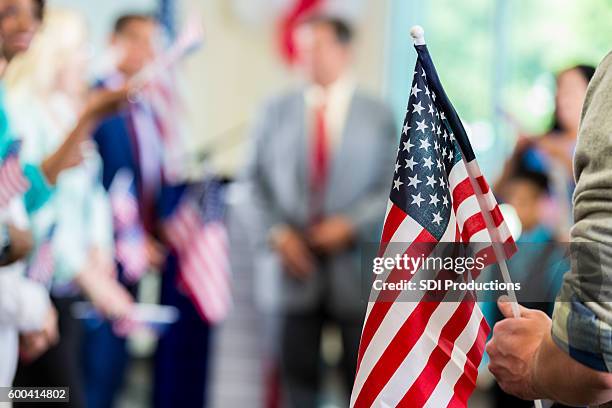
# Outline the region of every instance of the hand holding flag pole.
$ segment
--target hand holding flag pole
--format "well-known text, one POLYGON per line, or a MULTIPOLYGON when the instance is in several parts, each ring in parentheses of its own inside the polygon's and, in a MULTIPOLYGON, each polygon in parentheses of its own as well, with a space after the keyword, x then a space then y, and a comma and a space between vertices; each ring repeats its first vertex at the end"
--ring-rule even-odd
MULTIPOLYGON (((504 282, 508 284, 508 296, 510 300, 514 318, 520 318, 520 311, 515 292, 511 284, 512 282, 503 251, 502 242, 494 242, 492 246, 500 268, 504 282)), ((425 45, 424 30, 421 26, 415 25, 410 30, 410 34, 413 39, 415 46, 421 45, 425 45)), ((487 225, 494 225, 491 215, 488 211, 483 211, 482 213, 487 225)), ((481 187, 478 183, 474 182, 475 178, 471 177, 473 186, 476 191, 480 190, 481 196, 484 195, 481 187)), ((541 400, 534 401, 536 408, 542 408, 542 404, 541 400)))

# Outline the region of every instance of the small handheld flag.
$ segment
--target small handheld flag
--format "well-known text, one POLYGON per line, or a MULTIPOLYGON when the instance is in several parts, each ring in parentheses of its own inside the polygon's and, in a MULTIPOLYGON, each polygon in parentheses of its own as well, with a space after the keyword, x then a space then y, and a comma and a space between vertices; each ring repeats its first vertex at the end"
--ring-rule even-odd
POLYGON ((32 256, 28 264, 26 274, 30 279, 39 283, 40 283, 46 287, 50 287, 54 271, 54 265, 53 240, 56 228, 56 224, 53 224, 46 233, 43 240, 32 256))
POLYGON ((109 189, 109 194, 113 216, 113 222, 115 233, 115 255, 117 262, 121 265, 124 277, 130 282, 137 282, 146 273, 149 266, 147 253, 145 232, 142 223, 138 206, 133 175, 128 170, 120 170, 115 176, 109 189))
MULTIPOLYGON (((417 60, 392 183, 390 196, 379 249, 379 256, 393 256, 398 252, 409 257, 426 257, 450 242, 465 244, 488 256, 487 263, 502 262, 516 253, 516 246, 491 190, 480 170, 463 125, 443 89, 425 43, 422 28, 412 29, 417 55, 417 60)), ((368 306, 358 356, 358 368, 351 398, 351 407, 465 407, 474 388, 489 328, 472 292, 464 292, 458 300, 437 300, 430 291, 425 291, 419 301, 397 301, 400 292, 382 295, 373 290, 368 306)), ((457 275, 454 271, 442 268, 438 274, 457 275)), ((414 277, 425 272, 422 268, 412 271, 414 277)), ((394 271, 387 278, 387 282, 396 278, 394 271)))
POLYGON ((4 158, 0 164, 0 209, 8 206, 12 199, 18 195, 24 193, 29 188, 30 184, 24 174, 20 164, 19 155, 21 148, 21 140, 14 140, 8 148, 4 158))
POLYGON ((229 312, 232 302, 230 279, 229 247, 228 236, 224 221, 224 195, 225 187, 217 180, 211 179, 199 185, 186 187, 181 194, 176 206, 164 222, 163 227, 166 239, 177 255, 179 266, 178 280, 204 319, 212 324, 221 322, 229 312))

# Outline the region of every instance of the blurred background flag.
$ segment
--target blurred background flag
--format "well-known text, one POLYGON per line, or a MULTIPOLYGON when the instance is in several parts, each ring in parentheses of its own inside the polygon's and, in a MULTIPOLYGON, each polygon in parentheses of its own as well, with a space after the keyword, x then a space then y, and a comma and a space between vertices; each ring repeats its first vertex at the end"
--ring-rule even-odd
POLYGON ((32 257, 28 265, 27 276, 31 279, 48 287, 50 285, 54 270, 53 241, 54 233, 57 225, 53 225, 49 229, 40 245, 32 257))
POLYGON ((29 183, 24 175, 20 164, 19 155, 21 148, 21 141, 16 140, 9 143, 11 143, 7 149, 3 160, 0 166, 0 208, 6 207, 14 197, 26 191, 29 187, 29 183))
POLYGON ((131 113, 135 127, 134 131, 146 134, 155 134, 159 136, 152 139, 161 141, 161 145, 149 147, 156 150, 163 149, 163 174, 165 181, 178 182, 185 177, 186 169, 186 155, 185 124, 187 113, 185 108, 184 97, 180 84, 180 63, 188 56, 200 49, 204 42, 204 34, 202 25, 195 15, 187 21, 179 34, 175 37, 171 37, 173 41, 170 47, 159 55, 153 62, 142 70, 132 81, 132 96, 131 113))
POLYGON ((165 237, 177 254, 179 265, 179 281, 204 319, 213 324, 220 322, 227 316, 232 302, 230 283, 229 245, 227 232, 224 220, 225 205, 224 200, 224 187, 221 182, 215 179, 210 179, 200 184, 183 188, 175 208, 164 222, 165 237))
POLYGON ((109 189, 110 200, 113 212, 113 221, 116 237, 116 260, 122 266, 124 277, 130 282, 137 282, 146 273, 148 266, 148 258, 144 231, 136 198, 136 193, 133 174, 126 170, 122 170, 116 174, 109 189))
MULTIPOLYGON (((398 251, 412 257, 429 256, 443 242, 475 244, 477 256, 487 254, 487 264, 496 262, 496 252, 502 257, 512 257, 516 247, 491 191, 480 171, 465 131, 458 116, 444 92, 427 49, 420 30, 415 32, 415 46, 418 56, 398 153, 393 182, 379 250, 379 256, 393 256, 398 251), (504 243, 502 251, 495 251, 492 243, 504 243)), ((419 292, 420 302, 397 301, 400 292, 373 294, 369 303, 359 351, 358 369, 351 399, 351 407, 381 406, 440 407, 446 406, 464 407, 475 386, 477 374, 489 328, 471 292, 460 293, 459 301, 444 301, 447 293, 419 292)), ((452 279, 471 279, 470 274, 462 277, 451 270, 441 270, 436 277, 452 279)), ((397 280, 399 275, 396 269, 387 277, 387 282, 397 280)))

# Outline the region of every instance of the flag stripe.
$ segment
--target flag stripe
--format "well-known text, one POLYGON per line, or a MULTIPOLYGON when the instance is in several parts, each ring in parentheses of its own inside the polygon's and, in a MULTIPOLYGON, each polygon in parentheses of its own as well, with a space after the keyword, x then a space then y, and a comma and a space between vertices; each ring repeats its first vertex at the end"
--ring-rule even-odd
POLYGON ((451 356, 455 341, 463 331, 470 319, 474 305, 474 301, 468 302, 461 302, 452 316, 442 330, 439 341, 428 340, 436 347, 432 350, 428 350, 429 359, 416 380, 409 389, 400 402, 399 406, 410 406, 410 404, 416 404, 420 406, 425 404, 433 392, 441 378, 443 369, 449 361, 451 356))
MULTIPOLYGON (((183 285, 185 290, 203 318, 213 324, 222 320, 227 314, 232 301, 231 296, 229 266, 229 248, 227 232, 225 226, 219 217, 207 221, 198 203, 190 193, 185 193, 174 213, 165 223, 165 230, 177 254, 179 262, 179 280, 183 285)), ((205 201, 210 200, 205 194, 205 201)))
MULTIPOLYGON (((469 321, 466 325, 464 330, 456 341, 451 355, 449 364, 447 364, 442 372, 442 380, 446 382, 443 387, 437 386, 425 405, 428 408, 446 407, 454 395, 456 386, 464 374, 464 369, 468 364, 474 366, 475 359, 477 368, 482 356, 475 353, 470 354, 473 346, 478 344, 481 335, 487 336, 489 331, 481 311, 478 307, 474 307, 469 321), (471 350, 466 355, 465 350, 471 350)), ((473 382, 477 379, 474 375, 473 382)))
MULTIPOLYGON (((408 309, 405 305, 414 305, 414 302, 394 302, 392 307, 398 312, 394 315, 388 313, 382 322, 391 321, 397 324, 395 328, 387 327, 379 329, 372 345, 385 345, 381 354, 377 354, 375 359, 372 354, 382 351, 375 346, 371 353, 369 348, 363 360, 371 363, 376 362, 375 366, 369 365, 358 368, 358 372, 368 372, 368 376, 359 377, 355 384, 354 393, 362 387, 361 380, 365 380, 362 386, 375 395, 370 395, 370 398, 375 398, 380 391, 375 385, 382 386, 393 374, 403 359, 396 349, 410 352, 409 343, 404 343, 407 334, 414 329, 418 340, 421 334, 421 330, 418 326, 414 326, 415 321, 426 324, 428 319, 418 320, 422 317, 420 307, 424 304, 437 306, 441 303, 433 299, 444 299, 445 291, 440 291, 434 295, 430 292, 422 292, 424 300, 418 303, 415 310, 410 310, 408 318, 402 317, 407 315, 408 309), (393 337, 382 342, 378 333, 385 337, 390 333, 396 333, 393 337), (378 381, 383 379, 384 372, 389 376, 382 384, 378 381), (402 306, 397 309, 396 305, 402 306), (370 380, 373 375, 374 379, 370 380)), ((438 272, 438 279, 447 279, 455 275, 453 271, 443 271, 438 272)), ((445 305, 452 304, 457 302, 443 303, 445 305)), ((430 310, 432 314, 435 308, 430 310)))
MULTIPOLYGON (((366 317, 365 324, 362 333, 359 352, 358 364, 358 368, 364 353, 382 321, 393 303, 393 299, 385 299, 385 302, 374 302, 371 310, 366 317)), ((416 245, 412 245, 406 250, 405 254, 411 257, 428 256, 433 247, 427 247, 421 243, 416 245)), ((419 235, 415 238, 415 242, 422 243, 433 242, 436 240, 423 228, 419 235)), ((401 274, 394 271, 389 274, 389 282, 393 282, 392 276, 398 281, 401 274)))
POLYGON ((489 328, 487 323, 483 316, 480 324, 477 339, 473 344, 467 355, 466 363, 462 375, 457 382, 454 388, 454 394, 447 407, 454 407, 458 408, 467 406, 467 401, 476 386, 476 381, 478 373, 478 367, 480 364, 484 350, 485 341, 489 333, 489 328))

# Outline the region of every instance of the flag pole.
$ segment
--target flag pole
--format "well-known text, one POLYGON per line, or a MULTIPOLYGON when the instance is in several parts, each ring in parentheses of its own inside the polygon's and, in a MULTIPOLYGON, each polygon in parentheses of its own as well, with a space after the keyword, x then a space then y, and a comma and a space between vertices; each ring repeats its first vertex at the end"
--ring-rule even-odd
MULTIPOLYGON (((512 282, 508 268, 502 248, 500 246, 501 243, 492 243, 495 254, 504 282, 508 284, 507 292, 509 297, 514 318, 520 318, 520 311, 515 291, 510 283, 512 282)), ((425 45, 424 29, 420 25, 415 25, 410 30, 410 34, 413 39, 415 46, 425 45)), ((542 408, 543 406, 541 400, 534 400, 535 408, 542 408)), ((483 215, 488 221, 492 221, 489 214, 483 211, 483 215)))
MULTIPOLYGON (((509 296, 514 318, 520 317, 520 311, 516 295, 511 283, 511 279, 503 251, 503 250, 500 246, 501 243, 492 243, 493 248, 504 282, 508 284, 508 298, 509 296)), ((410 34, 414 41, 414 46, 425 45, 424 30, 421 26, 415 25, 410 30, 410 34)), ((488 226, 493 224, 489 214, 485 211, 483 211, 483 215, 488 226)), ((473 187, 477 188, 479 187, 475 186, 473 187)))

